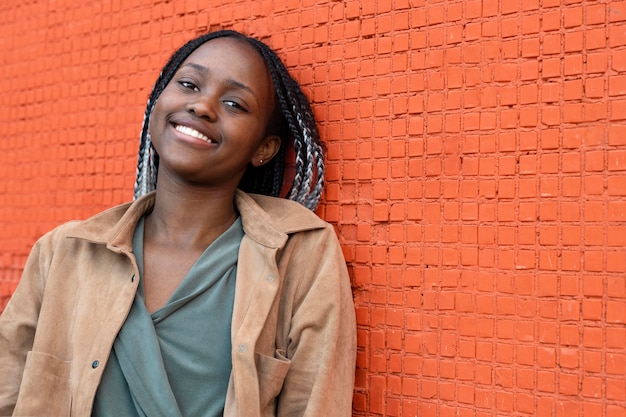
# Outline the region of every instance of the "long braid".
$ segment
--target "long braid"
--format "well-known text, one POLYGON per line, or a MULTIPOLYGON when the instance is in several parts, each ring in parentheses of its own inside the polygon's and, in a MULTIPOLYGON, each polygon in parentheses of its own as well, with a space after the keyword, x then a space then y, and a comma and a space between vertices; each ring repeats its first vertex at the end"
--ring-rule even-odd
POLYGON ((288 125, 293 136, 296 160, 296 171, 293 184, 288 197, 303 204, 308 207, 316 207, 319 201, 323 184, 324 165, 323 158, 323 153, 317 129, 309 102, 297 83, 289 74, 279 58, 265 45, 261 43, 261 52, 269 66, 279 101, 288 125), (311 191, 311 184, 315 176, 317 181, 311 191))
POLYGON ((305 152, 302 148, 302 132, 297 124, 296 118, 298 113, 294 108, 295 97, 291 91, 289 83, 290 77, 279 58, 263 43, 256 41, 254 45, 261 54, 268 65, 271 77, 274 85, 279 106, 287 128, 292 138, 295 152, 296 172, 287 198, 300 202, 298 198, 299 191, 302 185, 302 179, 301 172, 304 165, 305 152))
POLYGON ((247 192, 278 196, 281 192, 285 170, 286 146, 293 146, 295 153, 295 173, 286 198, 296 201, 313 210, 317 207, 322 192, 324 177, 324 154, 319 135, 310 104, 297 82, 293 79, 276 53, 264 43, 234 31, 225 30, 206 34, 188 42, 171 56, 161 72, 153 88, 148 100, 141 133, 135 188, 135 199, 155 189, 159 157, 152 144, 149 132, 150 119, 155 103, 182 63, 201 45, 210 40, 222 37, 232 37, 246 42, 257 50, 266 63, 275 89, 279 112, 277 126, 270 126, 281 138, 281 146, 278 153, 267 164, 257 167, 249 166, 238 187, 247 192))

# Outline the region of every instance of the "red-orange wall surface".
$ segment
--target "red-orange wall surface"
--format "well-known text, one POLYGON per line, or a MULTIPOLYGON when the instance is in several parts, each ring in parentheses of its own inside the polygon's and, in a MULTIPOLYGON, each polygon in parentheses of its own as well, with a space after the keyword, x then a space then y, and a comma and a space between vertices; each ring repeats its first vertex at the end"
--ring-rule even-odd
POLYGON ((327 183, 319 215, 336 226, 349 267, 358 319, 358 357, 353 416, 399 416, 470 417, 505 416, 625 417, 626 409, 626 1, 534 0, 380 0, 346 1, 314 0, 178 0, 46 1, 2 0, 0 11, 0 309, 16 287, 30 248, 39 236, 66 220, 83 218, 132 198, 139 133, 147 96, 166 58, 186 40, 217 27, 233 28, 266 40, 280 55, 311 99, 327 150, 327 183))

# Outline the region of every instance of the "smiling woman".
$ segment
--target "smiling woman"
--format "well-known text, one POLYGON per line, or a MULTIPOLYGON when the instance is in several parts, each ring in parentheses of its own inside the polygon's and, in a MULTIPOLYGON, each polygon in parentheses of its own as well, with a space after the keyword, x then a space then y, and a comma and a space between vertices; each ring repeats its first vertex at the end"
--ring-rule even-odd
POLYGON ((262 42, 231 31, 220 31, 191 40, 174 54, 164 68, 149 98, 142 130, 134 202, 118 206, 84 221, 66 223, 41 238, 33 248, 18 288, 0 319, 0 415, 185 416, 350 416, 356 351, 356 326, 350 285, 343 256, 333 228, 310 211, 319 203, 324 171, 322 150, 309 102, 275 53, 262 42), (290 148, 297 157, 294 176, 285 179, 285 156, 290 148), (287 198, 278 198, 284 183, 288 184, 287 198))
MULTIPOLYGON (((169 83, 176 72, 186 64, 201 72, 203 68, 197 68, 198 63, 184 61, 201 46, 212 40, 220 38, 228 38, 250 47, 263 59, 265 71, 269 71, 272 84, 274 103, 271 118, 266 128, 268 134, 275 134, 282 138, 280 147, 276 156, 270 160, 258 165, 249 165, 244 176, 239 184, 239 188, 247 192, 278 196, 284 188, 287 198, 298 202, 313 210, 319 202, 324 178, 324 167, 323 154, 315 121, 308 100, 301 90, 298 84, 290 75, 277 55, 264 43, 232 31, 218 31, 197 38, 189 42, 174 53, 163 69, 150 95, 144 118, 138 164, 138 175, 135 191, 136 198, 155 189, 159 162, 159 156, 152 145, 149 129, 151 116, 155 103, 169 83), (285 156, 291 154, 291 150, 295 155, 295 172, 292 178, 285 178, 285 156)), ((263 105, 272 108, 272 103, 260 103, 263 105)))
POLYGON ((257 167, 271 160, 280 149, 281 137, 266 132, 269 121, 276 106, 275 94, 269 72, 262 58, 251 46, 236 39, 227 37, 213 40, 198 47, 183 63, 157 101, 150 119, 149 132, 154 148, 159 156, 159 182, 161 187, 170 187, 169 182, 174 182, 175 187, 187 184, 236 188, 243 176, 248 166, 257 167))

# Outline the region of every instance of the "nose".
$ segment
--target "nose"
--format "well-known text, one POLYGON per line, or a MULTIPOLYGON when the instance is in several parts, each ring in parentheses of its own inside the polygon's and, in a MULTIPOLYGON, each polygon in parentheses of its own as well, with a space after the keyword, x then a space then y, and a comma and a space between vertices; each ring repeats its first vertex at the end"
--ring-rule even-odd
POLYGON ((187 111, 201 118, 205 119, 209 121, 214 121, 217 119, 217 115, 215 111, 215 107, 211 98, 207 93, 194 99, 187 104, 187 111))

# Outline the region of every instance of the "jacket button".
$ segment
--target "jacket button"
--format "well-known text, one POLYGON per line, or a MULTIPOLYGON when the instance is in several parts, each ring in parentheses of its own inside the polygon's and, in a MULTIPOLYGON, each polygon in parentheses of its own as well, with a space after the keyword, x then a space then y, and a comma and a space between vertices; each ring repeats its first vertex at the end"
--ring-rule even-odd
POLYGON ((238 347, 238 351, 241 353, 243 353, 247 351, 247 345, 245 344, 240 344, 238 347))
POLYGON ((95 369, 99 366, 99 362, 100 361, 96 360, 94 361, 93 361, 91 366, 92 366, 93 369, 95 369))

